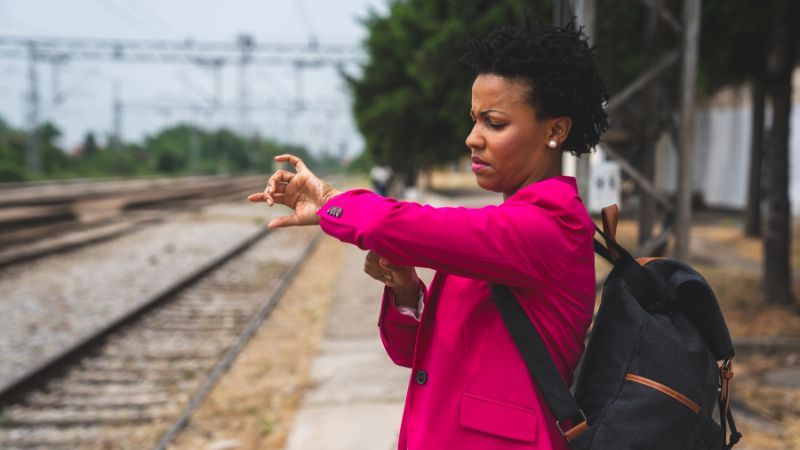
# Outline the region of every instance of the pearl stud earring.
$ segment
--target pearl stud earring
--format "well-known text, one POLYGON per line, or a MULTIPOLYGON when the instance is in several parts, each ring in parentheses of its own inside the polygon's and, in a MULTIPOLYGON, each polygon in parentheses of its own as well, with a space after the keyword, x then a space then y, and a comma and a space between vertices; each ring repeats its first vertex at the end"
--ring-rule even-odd
POLYGON ((555 139, 551 139, 548 143, 549 148, 555 149, 557 146, 557 142, 555 139))

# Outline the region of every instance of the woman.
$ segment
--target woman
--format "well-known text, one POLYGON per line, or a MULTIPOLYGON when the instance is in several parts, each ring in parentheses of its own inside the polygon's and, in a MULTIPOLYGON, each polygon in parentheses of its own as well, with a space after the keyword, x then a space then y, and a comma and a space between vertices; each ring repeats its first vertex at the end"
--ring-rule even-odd
POLYGON ((380 335, 389 356, 396 364, 412 368, 398 448, 415 450, 566 449, 565 440, 527 370, 490 296, 490 282, 509 285, 543 338, 564 380, 571 385, 573 371, 582 353, 585 334, 592 317, 595 294, 593 241, 594 225, 577 193, 575 178, 561 175, 562 150, 578 155, 589 152, 609 125, 603 107, 607 95, 584 35, 570 25, 564 28, 536 24, 496 30, 486 38, 472 42, 466 59, 477 72, 472 88, 471 116, 475 124, 466 140, 477 182, 483 189, 504 194, 502 205, 477 208, 437 208, 381 197, 367 190, 338 191, 311 173, 299 158, 286 154, 275 158, 293 164, 297 173, 280 170, 272 175, 264 192, 251 195, 249 200, 283 204, 295 209, 293 214, 270 221, 269 228, 319 224, 325 233, 369 251, 364 271, 385 284, 379 321, 380 335), (415 266, 437 270, 429 288, 417 277, 415 266))

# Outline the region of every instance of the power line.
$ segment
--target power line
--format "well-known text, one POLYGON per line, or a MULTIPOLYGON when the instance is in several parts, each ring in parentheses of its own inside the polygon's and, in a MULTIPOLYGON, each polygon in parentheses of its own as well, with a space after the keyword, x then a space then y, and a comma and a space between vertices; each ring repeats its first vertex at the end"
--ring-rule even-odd
POLYGON ((221 101, 222 97, 222 70, 224 63, 224 61, 218 58, 200 58, 195 60, 195 64, 199 66, 210 70, 213 80, 213 92, 212 103, 217 106, 221 101))
POLYGON ((152 28, 148 30, 144 29, 151 25, 147 22, 141 22, 141 19, 131 15, 123 9, 119 7, 119 5, 108 0, 96 0, 94 1, 113 15, 119 20, 131 27, 136 28, 147 33, 151 33, 153 30, 152 28), (144 23, 145 27, 141 27, 144 23))
POLYGON ((102 70, 96 67, 93 67, 83 72, 83 74, 74 82, 66 88, 62 89, 58 96, 60 101, 59 103, 63 103, 73 96, 84 92, 84 87, 94 82, 102 74, 102 70))
POLYGON ((121 3, 126 5, 134 10, 143 18, 154 23, 162 29, 171 34, 179 35, 181 33, 168 23, 161 19, 162 18, 148 8, 139 0, 126 0, 121 3))
MULTIPOLYGON (((29 37, 0 35, 0 59, 26 59, 28 55, 27 49, 31 42, 35 42, 38 56, 44 58, 65 54, 72 60, 149 63, 182 63, 195 64, 199 60, 212 58, 223 64, 242 63, 242 42, 179 40, 128 39, 59 38, 51 37, 29 37)), ((366 55, 360 46, 348 44, 323 44, 275 42, 258 42, 250 37, 247 47, 247 65, 301 64, 305 67, 327 65, 338 65, 364 62, 366 55)))
POLYGON ((310 46, 316 46, 317 42, 316 32, 315 34, 314 28, 305 9, 303 0, 297 0, 293 2, 301 17, 305 23, 309 37, 309 42, 310 46))
POLYGON ((273 92, 279 95, 292 95, 286 87, 266 70, 261 70, 257 72, 258 76, 265 78, 268 83, 265 83, 268 88, 273 92))
POLYGON ((200 101, 205 104, 214 105, 216 101, 214 93, 201 86, 191 75, 184 70, 179 70, 175 73, 181 80, 187 91, 188 91, 200 101))
MULTIPOLYGON (((107 39, 39 37, 0 35, 0 59, 23 59, 28 61, 28 90, 26 98, 28 127, 34 130, 41 118, 36 67, 39 63, 53 61, 126 63, 173 64, 189 64, 210 68, 214 76, 214 89, 211 101, 176 104, 139 104, 112 100, 113 110, 112 135, 121 136, 123 112, 143 109, 169 114, 179 111, 210 114, 239 111, 239 124, 248 135, 250 131, 249 114, 275 113, 296 118, 301 106, 310 112, 343 113, 350 109, 346 102, 329 103, 313 102, 306 104, 302 101, 302 80, 298 77, 304 69, 343 65, 363 62, 367 57, 359 45, 279 42, 258 42, 251 37, 234 41, 208 41, 153 39, 107 39), (296 76, 295 97, 289 100, 258 100, 251 98, 246 71, 251 64, 275 66, 283 63, 294 67, 296 76), (240 66, 240 82, 239 103, 225 104, 221 95, 221 70, 227 64, 240 66)), ((35 133, 30 133, 33 138, 29 144, 29 164, 33 167, 39 165, 39 153, 35 133)), ((185 84, 197 85, 185 74, 185 84)), ((119 95, 119 87, 115 87, 115 98, 119 95)), ((270 87, 278 87, 274 79, 270 87)))
MULTIPOLYGON (((158 100, 142 100, 138 101, 128 100, 121 103, 125 110, 147 110, 170 111, 189 111, 193 112, 204 111, 211 109, 207 106, 200 105, 195 102, 158 100)), ((279 99, 257 99, 249 101, 247 106, 248 110, 256 112, 292 112, 296 111, 294 101, 287 102, 279 99)), ((311 111, 322 113, 332 113, 348 111, 350 106, 342 102, 319 100, 308 104, 305 109, 311 111)), ((213 109, 229 111, 237 111, 242 107, 237 103, 224 103, 213 109)))

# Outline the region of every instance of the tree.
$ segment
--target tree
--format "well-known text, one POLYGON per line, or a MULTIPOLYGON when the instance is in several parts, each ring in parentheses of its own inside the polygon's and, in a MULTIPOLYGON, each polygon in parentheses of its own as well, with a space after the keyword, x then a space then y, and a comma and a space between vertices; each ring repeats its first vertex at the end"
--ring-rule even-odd
POLYGON ((69 173, 69 162, 66 154, 59 146, 57 142, 62 133, 54 123, 46 122, 38 126, 36 132, 42 157, 43 167, 43 174, 49 177, 62 177, 69 173))
POLYGON ((791 109, 791 79, 796 53, 795 45, 799 36, 796 27, 800 20, 800 8, 795 0, 773 0, 774 8, 771 8, 774 19, 767 68, 767 91, 772 101, 773 123, 769 135, 767 148, 769 174, 767 188, 767 203, 768 207, 764 248, 765 271, 764 276, 765 299, 769 302, 784 304, 793 304, 792 282, 790 258, 791 238, 791 216, 788 192, 789 148, 789 129, 791 109))
POLYGON ((791 74, 800 49, 797 45, 800 34, 800 7, 795 0, 771 0, 764 3, 755 3, 745 0, 704 0, 704 29, 727 31, 704 33, 701 72, 708 93, 722 85, 747 81, 751 82, 752 128, 748 202, 745 211, 745 235, 756 236, 761 234, 761 201, 766 200, 767 208, 766 227, 764 231, 764 295, 767 302, 788 304, 793 302, 790 256, 791 240, 791 215, 788 196, 788 144, 791 101, 791 74), (766 98, 771 98, 773 125, 765 136, 764 123, 766 98))
POLYGON ((551 2, 514 0, 503 2, 494 2, 486 0, 395 0, 390 2, 388 15, 380 16, 372 12, 363 22, 369 32, 365 45, 370 58, 360 78, 346 77, 354 98, 354 109, 356 120, 373 160, 386 162, 406 177, 413 179, 418 168, 451 160, 467 153, 464 142, 471 125, 469 117, 471 83, 475 75, 460 60, 469 38, 482 37, 498 25, 519 23, 526 8, 536 7, 535 13, 550 17, 551 2))
MULTIPOLYGON (((93 133, 86 133, 81 152, 75 156, 67 155, 57 143, 62 132, 52 123, 45 123, 36 128, 37 138, 42 154, 43 175, 49 178, 126 176, 149 175, 156 173, 173 174, 185 174, 197 170, 207 174, 252 172, 263 173, 272 171, 273 156, 283 153, 292 153, 304 158, 311 168, 318 163, 304 147, 284 144, 260 137, 246 138, 224 128, 214 131, 208 131, 189 125, 177 125, 163 129, 145 138, 144 143, 124 143, 119 151, 99 147, 93 133), (200 168, 191 166, 191 150, 194 145, 200 168)), ((25 160, 29 133, 13 128, 0 117, 0 181, 23 181, 33 178, 25 169, 25 160)))
POLYGON ((88 132, 84 138, 83 144, 81 148, 81 156, 86 158, 90 158, 94 155, 100 150, 98 146, 94 135, 92 132, 88 132))
POLYGON ((10 126, 0 117, 0 181, 24 181, 29 178, 24 167, 24 154, 26 138, 24 133, 14 129, 10 126))
POLYGON ((764 33, 770 26, 769 8, 765 8, 760 4, 745 0, 704 0, 702 29, 713 30, 705 33, 701 40, 700 78, 705 92, 709 93, 725 85, 749 82, 751 86, 751 100, 752 114, 751 118, 750 171, 748 182, 748 198, 745 210, 745 234, 752 237, 760 236, 761 210, 762 162, 764 158, 764 124, 766 61, 768 49, 768 33, 764 33))

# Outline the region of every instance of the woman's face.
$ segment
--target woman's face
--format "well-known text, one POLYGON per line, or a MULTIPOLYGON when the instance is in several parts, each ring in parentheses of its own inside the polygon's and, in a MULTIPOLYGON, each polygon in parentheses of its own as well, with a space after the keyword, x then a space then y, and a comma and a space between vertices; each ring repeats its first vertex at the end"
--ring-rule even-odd
POLYGON ((527 102, 528 87, 524 83, 493 74, 481 74, 475 80, 472 87, 472 105, 470 114, 475 124, 465 142, 470 149, 473 161, 472 168, 481 187, 494 192, 502 192, 505 199, 525 185, 561 174, 561 144, 565 138, 570 124, 568 118, 537 120, 535 108, 527 102), (558 145, 555 149, 547 146, 550 139, 556 139, 558 145))

